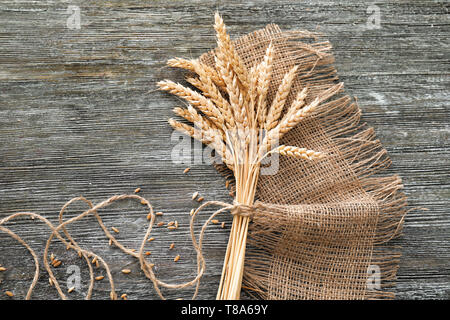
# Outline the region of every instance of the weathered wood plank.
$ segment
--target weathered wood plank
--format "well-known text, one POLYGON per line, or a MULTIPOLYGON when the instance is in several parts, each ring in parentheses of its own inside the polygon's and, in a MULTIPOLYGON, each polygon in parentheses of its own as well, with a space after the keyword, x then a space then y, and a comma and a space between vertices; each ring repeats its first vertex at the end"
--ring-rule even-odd
MULTIPOLYGON (((195 273, 195 256, 188 237, 188 212, 194 204, 189 197, 197 189, 207 199, 230 201, 222 179, 209 164, 193 165, 188 175, 181 173, 187 165, 172 163, 169 158, 175 142, 170 140, 172 131, 165 121, 171 116, 171 107, 181 103, 168 95, 154 90, 156 81, 165 78, 183 80, 182 72, 165 67, 165 61, 173 56, 195 57, 214 46, 213 12, 219 9, 233 35, 237 37, 274 22, 286 30, 319 28, 333 44, 338 72, 349 93, 357 97, 366 121, 373 126, 393 160, 392 172, 402 176, 411 206, 426 207, 430 211, 416 211, 407 217, 403 237, 394 243, 404 246, 396 291, 398 299, 448 299, 450 286, 449 241, 449 112, 449 40, 448 3, 437 1, 379 1, 381 29, 367 29, 369 2, 357 4, 338 1, 254 1, 243 3, 232 1, 69 1, 19 1, 5 0, 0 5, 0 217, 19 211, 34 211, 56 221, 59 209, 68 199, 81 194, 97 203, 114 194, 132 192, 138 185, 154 207, 180 222, 180 231, 172 233, 155 230, 157 240, 149 246, 161 277, 174 282, 191 278, 195 273), (66 26, 68 5, 79 6, 81 13, 81 28, 73 31, 66 26), (169 258, 179 252, 183 258, 175 265, 169 258), (169 252, 168 243, 176 242, 176 250, 169 252)), ((138 262, 109 247, 92 218, 69 228, 80 243, 97 250, 111 263, 119 292, 127 292, 130 299, 140 298, 153 299, 157 297, 150 282, 139 272, 138 262), (118 271, 126 266, 134 271, 126 277, 118 271)), ((0 276, 0 291, 13 289, 18 297, 23 297, 32 278, 32 260, 20 245, 0 233, 0 264, 15 267, 0 276)), ((106 225, 120 227, 120 234, 129 246, 137 247, 145 229, 145 213, 138 204, 124 202, 102 212, 106 225)), ((211 227, 205 247, 208 271, 202 283, 199 298, 214 298, 220 274, 231 218, 224 216, 229 228, 211 227)), ((12 227, 38 250, 43 248, 47 237, 34 222, 23 220, 12 227)), ((66 253, 65 248, 55 245, 52 250, 65 261, 58 271, 59 279, 67 279, 66 266, 73 264, 83 266, 74 253, 66 253)), ((56 291, 47 285, 47 277, 42 275, 33 297, 37 299, 57 298, 56 291)), ((94 298, 107 298, 108 283, 104 280, 96 286, 94 298)), ((168 298, 187 297, 191 290, 180 293, 168 292, 168 298)), ((81 267, 84 293, 88 277, 85 267, 81 267)), ((67 213, 72 216, 83 209, 79 205, 67 213)), ((81 299, 80 292, 70 295, 81 299)))

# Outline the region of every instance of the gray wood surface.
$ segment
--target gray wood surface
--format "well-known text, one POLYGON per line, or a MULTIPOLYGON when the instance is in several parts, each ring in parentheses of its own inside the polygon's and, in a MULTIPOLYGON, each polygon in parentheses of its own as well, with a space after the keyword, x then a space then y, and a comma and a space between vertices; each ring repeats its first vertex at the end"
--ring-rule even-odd
MULTIPOLYGON (((404 236, 394 242, 404 248, 395 292, 398 299, 446 299, 450 298, 449 193, 449 37, 448 1, 376 1, 380 14, 380 29, 369 29, 367 23, 369 2, 349 3, 345 1, 171 1, 55 1, 3 0, 0 4, 0 217, 19 211, 32 211, 42 214, 55 222, 61 206, 72 197, 82 195, 97 203, 114 194, 131 193, 137 186, 142 188, 141 194, 152 202, 156 210, 165 211, 164 221, 178 219, 181 228, 174 232, 158 229, 149 248, 161 279, 174 282, 191 279, 195 273, 195 257, 188 235, 188 212, 195 204, 189 197, 196 190, 208 200, 230 200, 222 178, 209 164, 192 165, 189 174, 182 174, 186 165, 170 162, 171 151, 176 142, 171 141, 172 130, 167 123, 172 108, 181 103, 173 97, 155 90, 156 81, 166 78, 182 81, 183 72, 165 67, 165 61, 173 56, 195 57, 214 46, 213 13, 219 9, 234 38, 274 22, 285 30, 306 29, 323 31, 333 45, 338 72, 350 94, 357 97, 367 122, 372 125, 392 158, 393 165, 388 172, 401 174, 411 207, 427 207, 429 211, 415 211, 406 217, 404 236), (80 7, 81 29, 68 29, 66 22, 68 5, 80 7), (181 255, 180 261, 174 264, 171 259, 177 254, 181 255), (171 252, 168 247, 172 241, 177 245, 171 252)), ((157 299, 151 284, 140 271, 137 261, 108 246, 108 242, 91 217, 68 228, 80 243, 97 251, 111 264, 119 294, 127 293, 130 299, 157 299), (129 276, 119 273, 124 266, 133 270, 129 276)), ((33 261, 24 248, 1 232, 0 237, 0 264, 9 269, 0 273, 0 299, 5 299, 4 290, 10 290, 23 299, 33 275, 33 261)), ((118 238, 131 247, 137 247, 145 230, 145 212, 139 204, 125 201, 101 212, 106 225, 120 227, 118 238)), ((231 218, 225 215, 219 219, 227 222, 227 228, 211 227, 206 239, 207 274, 202 281, 199 299, 213 299, 217 289, 231 218)), ((56 272, 65 288, 67 266, 75 264, 81 267, 82 288, 69 296, 80 300, 87 290, 88 270, 76 256, 55 242, 51 249, 64 263, 56 272)), ((41 223, 23 218, 10 226, 38 251, 42 250, 48 235, 41 223)), ((43 272, 33 296, 34 299, 51 299, 59 297, 43 272)), ((96 282, 94 299, 107 298, 109 290, 107 281, 96 282)), ((189 297, 193 290, 164 291, 168 298, 189 297)), ((86 208, 75 204, 67 213, 68 218, 86 208)))

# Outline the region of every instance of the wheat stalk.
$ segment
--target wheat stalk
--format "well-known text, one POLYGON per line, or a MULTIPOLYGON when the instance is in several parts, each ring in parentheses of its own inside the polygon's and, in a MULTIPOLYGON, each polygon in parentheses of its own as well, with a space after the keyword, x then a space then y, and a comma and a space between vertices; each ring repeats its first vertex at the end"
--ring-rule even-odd
MULTIPOLYGON (((342 88, 341 83, 322 92, 314 99, 309 98, 309 91, 306 87, 299 91, 290 106, 285 106, 299 67, 294 66, 284 75, 273 100, 269 103, 267 95, 271 84, 275 47, 270 43, 261 62, 247 68, 226 31, 222 18, 216 13, 214 26, 217 37, 217 50, 215 50, 215 67, 205 65, 196 60, 187 60, 180 58, 168 60, 170 66, 186 69, 196 73, 199 77, 190 77, 186 80, 201 92, 193 90, 168 80, 158 82, 159 87, 184 99, 190 104, 187 108, 175 108, 174 113, 195 125, 193 126, 170 119, 169 123, 174 129, 190 136, 213 148, 234 173, 237 203, 252 206, 254 199, 262 159, 272 152, 284 156, 313 161, 323 158, 323 153, 296 146, 283 145, 275 147, 280 139, 302 121, 313 114, 320 104, 342 88), (282 117, 284 108, 286 112, 282 117)), ((234 215, 217 297, 219 299, 239 299, 245 258, 245 249, 249 218, 239 215, 234 215)))

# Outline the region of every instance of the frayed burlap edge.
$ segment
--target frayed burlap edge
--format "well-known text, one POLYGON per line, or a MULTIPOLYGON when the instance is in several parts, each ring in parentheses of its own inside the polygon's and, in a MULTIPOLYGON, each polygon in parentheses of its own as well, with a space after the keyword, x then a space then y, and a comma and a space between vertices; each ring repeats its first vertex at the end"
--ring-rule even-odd
MULTIPOLYGON (((323 104, 309 121, 309 125, 301 125, 313 130, 305 135, 323 136, 332 147, 334 155, 338 154, 341 172, 345 175, 350 175, 352 179, 343 178, 350 190, 343 199, 316 195, 291 197, 291 190, 278 191, 284 194, 278 196, 271 194, 273 188, 268 187, 265 194, 263 189, 268 183, 265 178, 260 180, 257 196, 260 200, 249 235, 243 287, 252 297, 267 299, 372 299, 394 298, 394 293, 388 290, 394 286, 400 256, 399 247, 390 246, 387 242, 400 235, 407 206, 405 195, 400 191, 403 186, 400 178, 396 175, 384 177, 377 175, 391 164, 385 150, 375 136, 374 130, 361 122, 361 109, 347 96, 343 96, 323 104), (283 233, 293 225, 301 229, 302 225, 298 215, 290 215, 289 211, 296 210, 295 205, 318 206, 324 210, 330 205, 336 208, 347 205, 351 208, 362 198, 368 207, 363 211, 371 213, 364 217, 358 208, 358 214, 350 217, 370 221, 366 237, 370 241, 363 247, 368 257, 364 260, 364 264, 354 276, 358 280, 353 288, 347 284, 345 279, 338 284, 346 288, 330 289, 323 283, 336 281, 326 277, 326 270, 334 266, 323 266, 324 282, 318 283, 301 282, 296 279, 274 277, 274 257, 278 249, 283 233), (373 275, 367 267, 376 266, 381 278, 379 287, 368 285, 373 275), (271 292, 276 286, 276 293, 271 292)), ((333 64, 334 60, 329 42, 320 40, 320 34, 303 31, 295 32, 283 32, 275 25, 269 25, 264 29, 256 31, 235 41, 236 47, 246 65, 250 66, 262 60, 266 46, 271 42, 278 48, 278 55, 274 63, 275 67, 269 97, 273 95, 284 74, 294 65, 300 65, 298 76, 290 100, 299 89, 307 85, 310 89, 309 101, 327 89, 338 79, 333 64)), ((230 189, 233 190, 233 177, 231 171, 217 164, 216 168, 230 180, 230 189)), ((214 67, 213 51, 200 57, 201 61, 214 67)), ((300 267, 290 264, 289 253, 284 256, 281 252, 281 257, 288 267, 300 267)), ((296 138, 292 144, 292 135, 300 134, 300 129, 290 134, 289 145, 296 145, 296 138)), ((320 214, 320 210, 307 213, 311 217, 320 214)), ((303 136, 301 147, 310 147, 303 136)), ((303 186, 308 182, 308 171, 306 171, 303 186)), ((314 150, 323 151, 320 146, 312 145, 314 150)), ((297 183, 292 181, 283 181, 287 184, 297 183)), ((302 183, 297 189, 302 193, 302 183)), ((279 170, 283 170, 282 163, 279 170)))

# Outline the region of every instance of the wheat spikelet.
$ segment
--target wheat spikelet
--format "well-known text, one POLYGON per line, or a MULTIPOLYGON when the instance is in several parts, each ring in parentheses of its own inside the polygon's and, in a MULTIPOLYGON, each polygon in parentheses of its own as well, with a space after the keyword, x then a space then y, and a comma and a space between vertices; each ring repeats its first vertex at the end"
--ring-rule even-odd
POLYGON ((186 59, 180 58, 172 58, 167 61, 167 65, 173 67, 185 69, 190 71, 194 71, 194 67, 192 63, 192 61, 186 59))
POLYGON ((216 106, 224 117, 229 128, 234 126, 234 119, 231 106, 229 102, 223 97, 219 90, 213 82, 209 76, 205 65, 195 61, 193 63, 195 70, 195 72, 199 75, 199 79, 191 78, 186 80, 201 90, 205 96, 211 100, 216 106))
POLYGON ((256 113, 258 121, 260 127, 263 127, 264 125, 266 113, 266 103, 267 93, 269 88, 272 71, 272 64, 274 52, 274 48, 270 42, 263 60, 257 68, 258 79, 257 86, 258 101, 257 106, 257 111, 256 113))
POLYGON ((169 91, 171 93, 183 98, 197 108, 203 113, 207 116, 219 127, 223 127, 224 123, 224 120, 220 112, 212 102, 199 93, 169 80, 167 80, 158 82, 158 86, 159 86, 161 90, 169 91))
POLYGON ((225 61, 218 56, 215 58, 218 71, 225 83, 230 102, 233 112, 235 121, 239 129, 241 130, 247 126, 248 122, 246 110, 244 104, 244 99, 238 84, 237 76, 233 70, 231 64, 225 61))
POLYGON ((270 130, 274 128, 277 124, 283 110, 293 82, 297 73, 298 67, 297 65, 290 69, 288 73, 284 76, 273 101, 271 106, 268 111, 265 126, 265 130, 270 130))
POLYGON ((244 88, 248 89, 249 85, 248 74, 247 70, 243 62, 240 57, 237 53, 235 47, 226 31, 226 28, 223 20, 216 11, 215 18, 215 23, 214 27, 216 31, 217 35, 218 50, 224 57, 228 61, 232 64, 233 68, 237 75, 239 80, 244 87, 244 88))
MULTIPOLYGON (((189 125, 180 122, 173 119, 169 119, 168 121, 171 126, 176 130, 195 139, 200 141, 204 144, 209 146, 215 150, 219 155, 226 165, 231 169, 233 168, 233 163, 232 156, 228 149, 224 143, 222 137, 218 132, 218 131, 210 128, 208 129, 199 130, 189 125)), ((194 115, 193 118, 197 118, 194 115)))
POLYGON ((280 122, 277 127, 279 127, 280 134, 284 134, 293 128, 302 120, 307 116, 313 112, 315 108, 319 105, 320 101, 317 97, 313 102, 304 107, 304 102, 306 95, 307 88, 304 88, 297 96, 292 104, 290 109, 280 122))
POLYGON ((207 118, 205 117, 201 117, 195 110, 192 106, 188 106, 188 109, 186 109, 179 107, 174 108, 173 111, 174 113, 190 122, 194 123, 194 125, 202 130, 208 130, 210 129, 217 130, 221 131, 214 123, 207 118))
POLYGON ((272 150, 271 152, 278 153, 285 156, 295 157, 296 158, 310 160, 316 160, 321 159, 325 156, 323 153, 310 150, 303 148, 292 146, 288 146, 282 145, 272 150))
MULTIPOLYGON (((196 72, 195 65, 195 60, 189 60, 181 58, 176 58, 172 59, 169 59, 167 62, 168 65, 172 67, 180 68, 195 72, 196 72)), ((205 72, 208 76, 215 84, 221 88, 225 88, 225 84, 215 69, 209 66, 205 65, 203 65, 203 66, 205 72)))

